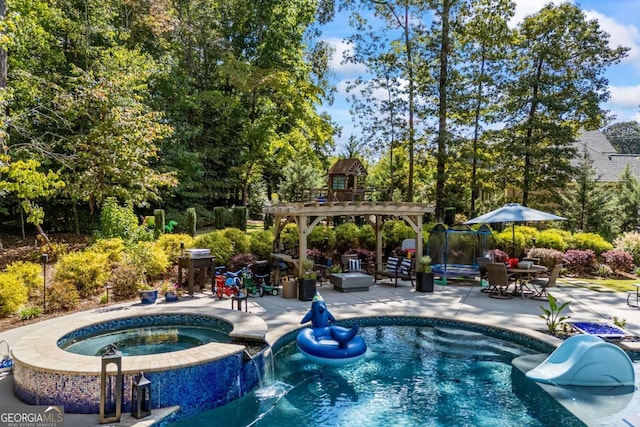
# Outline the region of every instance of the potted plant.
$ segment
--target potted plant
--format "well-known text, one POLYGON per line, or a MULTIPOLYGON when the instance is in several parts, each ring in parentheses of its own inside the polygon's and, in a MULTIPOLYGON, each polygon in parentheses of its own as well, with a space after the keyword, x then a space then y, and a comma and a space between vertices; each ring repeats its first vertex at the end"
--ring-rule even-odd
POLYGON ((165 302, 173 302, 177 301, 181 293, 181 290, 177 283, 164 282, 162 286, 161 290, 165 298, 165 302))
POLYGON ((145 283, 138 286, 138 290, 142 305, 143 304, 153 304, 157 301, 158 290, 145 283))
POLYGON ((298 289, 298 294, 299 300, 304 301, 311 301, 315 295, 316 287, 316 273, 313 269, 314 265, 315 265, 313 261, 308 259, 302 262, 303 271, 302 277, 299 278, 298 289))
POLYGON ((421 292, 433 292, 434 288, 434 275, 432 271, 431 262, 430 256, 426 255, 417 260, 416 275, 416 291, 421 292))

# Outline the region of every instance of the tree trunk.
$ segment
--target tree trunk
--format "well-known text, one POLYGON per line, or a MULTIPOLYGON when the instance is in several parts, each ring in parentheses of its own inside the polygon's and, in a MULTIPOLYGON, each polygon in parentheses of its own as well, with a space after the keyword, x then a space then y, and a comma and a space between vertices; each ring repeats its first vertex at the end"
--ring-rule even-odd
POLYGON ((448 54, 450 47, 449 36, 450 0, 444 0, 441 17, 442 21, 440 61, 439 90, 439 112, 437 160, 436 195, 436 215, 439 221, 444 219, 445 197, 444 193, 446 178, 445 174, 447 127, 446 123, 447 105, 447 99, 446 95, 447 89, 447 76, 448 54))

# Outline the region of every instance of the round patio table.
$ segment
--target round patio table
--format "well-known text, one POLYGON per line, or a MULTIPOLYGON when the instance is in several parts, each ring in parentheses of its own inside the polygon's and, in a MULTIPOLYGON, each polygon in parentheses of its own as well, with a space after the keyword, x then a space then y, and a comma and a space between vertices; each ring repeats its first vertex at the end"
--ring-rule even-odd
POLYGON ((513 273, 515 276, 515 285, 514 294, 518 293, 518 287, 520 292, 521 297, 524 298, 525 294, 524 288, 526 287, 528 291, 527 293, 534 293, 526 284, 526 280, 530 280, 532 278, 537 278, 539 274, 544 273, 548 271, 547 267, 539 265, 533 265, 529 268, 507 267, 507 273, 513 273))

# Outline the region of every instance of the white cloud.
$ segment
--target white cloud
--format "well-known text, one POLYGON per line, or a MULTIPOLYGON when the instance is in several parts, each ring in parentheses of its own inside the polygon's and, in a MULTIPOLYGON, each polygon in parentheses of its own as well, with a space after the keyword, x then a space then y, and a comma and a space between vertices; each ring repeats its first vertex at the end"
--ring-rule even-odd
POLYGON ((531 15, 537 12, 543 8, 547 4, 552 2, 549 0, 515 0, 516 6, 514 17, 511 19, 510 23, 512 26, 522 21, 526 16, 531 15))
POLYGON ((589 10, 584 12, 588 19, 597 19, 602 29, 610 35, 610 47, 614 48, 618 46, 622 46, 631 48, 627 57, 621 62, 630 64, 635 68, 640 69, 640 32, 637 26, 633 25, 625 25, 618 22, 612 18, 593 10, 589 10))
POLYGON ((366 72, 366 68, 363 64, 343 63, 343 60, 345 52, 351 54, 354 48, 343 39, 335 37, 325 38, 324 41, 329 44, 335 49, 330 66, 333 71, 341 75, 355 75, 366 72))
POLYGON ((640 84, 633 86, 609 86, 611 97, 604 107, 610 111, 616 118, 616 122, 627 121, 640 121, 640 84))

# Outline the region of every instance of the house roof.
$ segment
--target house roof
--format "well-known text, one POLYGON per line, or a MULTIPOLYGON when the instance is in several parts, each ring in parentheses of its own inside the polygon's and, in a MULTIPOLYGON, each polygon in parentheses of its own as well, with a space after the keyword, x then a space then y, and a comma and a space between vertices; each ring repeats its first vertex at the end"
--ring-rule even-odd
POLYGON ((619 154, 604 134, 600 131, 581 131, 575 144, 578 151, 578 156, 571 162, 575 166, 579 163, 582 153, 586 150, 589 156, 593 161, 593 166, 596 172, 597 181, 602 182, 618 182, 624 170, 628 165, 632 175, 640 180, 640 154, 619 154))
POLYGON ((353 158, 348 159, 340 159, 333 165, 329 171, 329 175, 353 175, 366 176, 367 172, 360 160, 353 158))

